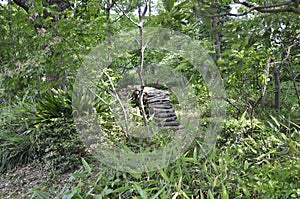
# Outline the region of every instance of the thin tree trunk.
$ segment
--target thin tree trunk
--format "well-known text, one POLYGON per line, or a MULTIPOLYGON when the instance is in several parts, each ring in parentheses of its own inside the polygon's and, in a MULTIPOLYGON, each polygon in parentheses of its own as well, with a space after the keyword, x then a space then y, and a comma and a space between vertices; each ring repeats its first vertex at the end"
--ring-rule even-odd
POLYGON ((275 109, 279 111, 280 109, 280 96, 281 92, 280 87, 280 67, 278 68, 277 69, 274 65, 273 70, 274 77, 275 89, 275 109))
POLYGON ((264 107, 266 102, 266 91, 268 82, 269 72, 270 67, 271 63, 270 64, 271 60, 270 58, 269 58, 266 64, 266 67, 264 73, 265 71, 264 78, 265 78, 262 90, 261 97, 261 106, 264 107))
POLYGON ((145 86, 144 81, 142 75, 144 64, 144 52, 145 48, 144 44, 143 29, 144 17, 147 11, 147 6, 149 5, 146 5, 142 13, 141 8, 139 8, 139 16, 140 22, 138 27, 139 29, 139 33, 140 39, 139 37, 140 51, 140 64, 138 68, 137 69, 137 73, 140 81, 141 91, 139 97, 139 102, 140 108, 142 113, 143 121, 146 131, 148 137, 151 137, 149 128, 147 120, 147 117, 144 104, 143 105, 144 92, 144 88, 145 86))
POLYGON ((142 74, 143 73, 144 61, 144 53, 145 49, 144 38, 144 30, 143 28, 144 18, 147 12, 150 5, 150 0, 147 0, 145 6, 143 10, 140 6, 138 11, 139 15, 139 23, 135 22, 130 16, 128 16, 126 12, 116 4, 116 6, 131 23, 138 27, 139 31, 139 39, 140 61, 139 65, 136 70, 140 82, 141 90, 139 96, 139 105, 143 119, 143 121, 146 131, 148 137, 152 137, 151 136, 147 120, 147 117, 144 104, 143 105, 144 92, 144 88, 145 86, 142 74))
POLYGON ((292 82, 293 80, 293 86, 295 90, 295 94, 296 94, 299 106, 300 106, 300 93, 297 87, 296 81, 295 80, 297 76, 294 78, 293 78, 292 82))
POLYGON ((113 81, 109 75, 105 70, 104 68, 103 72, 104 74, 108 79, 112 87, 112 91, 111 93, 114 98, 116 98, 116 99, 120 105, 123 113, 124 114, 125 126, 125 136, 127 137, 131 136, 130 135, 128 124, 129 124, 128 119, 127 113, 125 108, 118 94, 114 85, 113 81))
MULTIPOLYGON (((111 26, 112 25, 110 17, 111 11, 111 7, 112 9, 113 3, 110 1, 112 0, 107 0, 106 5, 106 20, 108 27, 107 31, 108 35, 112 35, 112 31, 111 26)), ((111 68, 112 66, 112 57, 110 56, 108 56, 108 61, 109 63, 108 68, 111 68)), ((108 42, 110 46, 113 43, 110 40, 108 42)))
POLYGON ((149 0, 149 10, 148 8, 149 11, 148 12, 150 17, 152 15, 152 11, 151 0, 149 0))
POLYGON ((217 17, 213 17, 212 20, 213 31, 214 35, 215 43, 215 48, 216 58, 217 60, 221 60, 222 59, 221 54, 221 43, 219 34, 218 29, 218 21, 217 17))
POLYGON ((77 0, 75 0, 74 3, 73 13, 73 17, 76 18, 77 12, 77 0))
MULTIPOLYGON (((293 85, 297 99, 299 105, 300 107, 300 93, 298 89, 296 80, 299 74, 292 70, 291 72, 289 69, 290 68, 285 69, 287 70, 291 77, 291 79, 293 83, 293 85)), ((289 67, 291 67, 291 63, 289 60, 289 67)))

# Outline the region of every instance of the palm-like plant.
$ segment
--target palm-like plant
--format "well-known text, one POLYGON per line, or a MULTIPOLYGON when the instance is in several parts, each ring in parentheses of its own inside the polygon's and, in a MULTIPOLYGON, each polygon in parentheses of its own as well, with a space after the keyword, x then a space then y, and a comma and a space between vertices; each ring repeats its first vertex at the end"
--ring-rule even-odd
POLYGON ((8 108, 0 114, 0 171, 2 171, 16 167, 18 165, 31 161, 35 158, 41 158, 47 155, 46 153, 56 151, 60 153, 65 150, 60 150, 67 146, 68 150, 65 151, 66 156, 80 151, 74 150, 76 147, 83 151, 84 149, 80 143, 72 118, 71 97, 71 92, 66 89, 53 89, 33 102, 28 102, 22 101, 8 108))
POLYGON ((33 104, 22 102, 23 103, 16 104, 4 110, 0 116, 0 163, 0 171, 10 169, 20 164, 25 163, 33 159, 34 155, 32 141, 31 136, 35 129, 31 122, 32 122, 32 118, 35 118, 34 111, 35 108, 33 104))

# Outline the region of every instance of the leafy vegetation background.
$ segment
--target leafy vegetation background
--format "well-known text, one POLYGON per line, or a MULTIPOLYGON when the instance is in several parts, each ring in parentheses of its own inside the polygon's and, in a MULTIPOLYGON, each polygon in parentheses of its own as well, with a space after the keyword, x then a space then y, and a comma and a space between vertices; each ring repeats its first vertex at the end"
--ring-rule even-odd
MULTIPOLYGON (((300 198, 300 49, 300 10, 298 1, 239 1, 222 0, 198 1, 170 0, 156 1, 116 1, 112 0, 68 1, 9 1, 0 5, 0 63, 1 67, 0 80, 0 171, 0 198, 223 198, 300 198), (115 34, 137 28, 128 18, 138 22, 137 10, 146 6, 145 2, 149 5, 144 21, 144 26, 162 27, 183 32, 198 41, 207 48, 219 68, 227 94, 226 99, 228 106, 224 125, 213 150, 204 158, 200 158, 203 137, 197 138, 183 156, 165 168, 140 174, 116 171, 100 163, 90 156, 89 152, 81 142, 72 117, 72 90, 77 71, 82 64, 83 59, 97 44, 115 34)), ((206 118, 209 122, 209 95, 204 81, 187 61, 164 52, 145 51, 145 60, 146 64, 158 63, 172 67, 186 76, 195 92, 201 109, 201 118, 206 118)), ((102 101, 111 102, 111 96, 105 90, 109 89, 108 79, 102 78, 99 84, 103 91, 99 93, 100 99, 96 108, 107 134, 114 140, 125 143, 129 142, 115 123, 108 105, 102 101)), ((122 71, 130 71, 138 65, 138 52, 125 52, 118 60, 114 60, 108 74, 116 81, 121 78, 122 71)), ((158 146, 163 145, 165 140, 158 138, 154 144, 158 146)))

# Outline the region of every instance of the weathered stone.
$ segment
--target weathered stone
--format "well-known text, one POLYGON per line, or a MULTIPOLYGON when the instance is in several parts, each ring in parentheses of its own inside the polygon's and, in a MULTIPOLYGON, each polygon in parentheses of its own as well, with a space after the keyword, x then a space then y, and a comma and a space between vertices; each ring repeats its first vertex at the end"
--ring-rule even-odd
MULTIPOLYGON (((157 89, 153 87, 144 87, 143 92, 143 103, 147 110, 146 111, 149 117, 154 117, 155 122, 159 125, 157 126, 163 127, 169 129, 183 129, 184 127, 177 122, 177 117, 174 109, 170 101, 169 96, 170 92, 165 90, 157 89)), ((139 107, 139 101, 138 99, 140 95, 141 91, 141 87, 138 85, 132 85, 134 86, 129 86, 122 91, 131 92, 130 96, 132 97, 132 101, 137 104, 135 105, 139 107)))

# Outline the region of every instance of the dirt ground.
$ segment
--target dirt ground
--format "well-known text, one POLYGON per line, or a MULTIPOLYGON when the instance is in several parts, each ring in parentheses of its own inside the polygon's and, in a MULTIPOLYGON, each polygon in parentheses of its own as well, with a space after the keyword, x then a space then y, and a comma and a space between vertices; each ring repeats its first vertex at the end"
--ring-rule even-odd
POLYGON ((40 189, 44 189, 48 190, 50 188, 54 193, 56 192, 58 193, 65 183, 69 181, 69 173, 61 174, 55 174, 45 170, 41 164, 37 166, 33 164, 28 164, 5 173, 0 174, 0 199, 23 199, 32 198, 33 194, 32 189, 36 188, 40 189))

